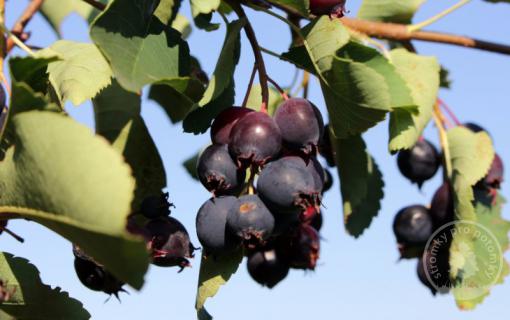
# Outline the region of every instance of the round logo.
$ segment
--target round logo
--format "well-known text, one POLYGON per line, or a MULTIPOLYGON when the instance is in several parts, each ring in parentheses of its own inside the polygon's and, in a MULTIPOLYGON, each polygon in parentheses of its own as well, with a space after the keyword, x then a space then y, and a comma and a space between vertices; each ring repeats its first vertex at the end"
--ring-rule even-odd
POLYGON ((473 300, 487 293, 487 290, 499 280, 504 264, 504 258, 499 242, 491 231, 479 223, 463 220, 459 220, 444 225, 436 231, 428 240, 422 259, 423 270, 429 283, 437 292, 444 293, 454 289, 457 300, 473 300))

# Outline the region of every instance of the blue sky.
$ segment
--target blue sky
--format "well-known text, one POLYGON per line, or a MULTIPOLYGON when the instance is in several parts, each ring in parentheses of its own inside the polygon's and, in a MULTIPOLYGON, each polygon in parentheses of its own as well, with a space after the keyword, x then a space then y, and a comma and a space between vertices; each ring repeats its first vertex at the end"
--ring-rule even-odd
MULTIPOLYGON (((485 302, 472 312, 459 312, 451 296, 434 297, 416 278, 416 261, 399 261, 391 226, 394 215, 401 207, 415 203, 428 204, 434 191, 441 183, 439 174, 419 191, 398 173, 395 158, 387 153, 387 122, 383 122, 365 135, 368 146, 382 170, 386 184, 382 209, 369 230, 357 240, 347 235, 343 229, 338 180, 324 199, 325 209, 321 259, 315 272, 292 271, 287 278, 273 290, 264 289, 251 280, 244 263, 231 280, 207 306, 216 319, 329 319, 333 318, 382 319, 439 319, 444 318, 467 319, 508 319, 507 306, 510 288, 508 283, 495 288, 485 302)), ((139 292, 129 289, 131 295, 122 295, 122 304, 114 300, 104 303, 106 295, 90 291, 82 286, 75 275, 70 243, 43 227, 26 221, 14 221, 9 226, 27 240, 22 245, 5 236, 0 237, 1 250, 27 258, 37 266, 45 283, 61 287, 83 303, 95 319, 195 319, 194 302, 200 261, 195 259, 193 267, 179 274, 176 269, 151 267, 146 277, 146 286, 139 292)), ((434 55, 451 71, 452 90, 442 90, 440 95, 454 110, 462 121, 474 121, 488 128, 495 141, 496 149, 504 161, 510 159, 508 136, 510 57, 451 46, 416 42, 417 51, 426 55, 434 55)), ((192 180, 181 166, 181 162, 209 141, 208 135, 196 136, 183 133, 180 125, 171 125, 160 107, 146 100, 143 106, 143 115, 163 157, 168 176, 170 198, 177 206, 173 213, 190 231, 194 244, 199 245, 193 230, 196 211, 210 196, 200 185, 192 180)), ((495 5, 476 0, 428 29, 469 35, 483 39, 510 43, 510 5, 495 5)), ((290 34, 287 27, 277 20, 248 10, 249 15, 262 45, 276 52, 285 52, 290 34)), ((189 42, 193 54, 197 56, 208 73, 213 70, 224 36, 224 28, 211 34, 194 30, 189 42)), ((253 55, 244 37, 242 55, 235 78, 238 91, 237 102, 241 103, 253 62, 253 55)), ((295 71, 291 65, 266 55, 267 68, 272 78, 284 86, 291 81, 295 71)), ((28 28, 32 33, 32 45, 47 46, 57 39, 41 17, 36 17, 28 28)), ((62 26, 64 39, 88 41, 87 25, 77 16, 70 16, 62 26)), ((427 1, 414 21, 426 19, 457 1, 427 1)), ((93 126, 92 107, 88 102, 80 107, 68 106, 70 114, 85 125, 93 126)), ((7 24, 11 25, 28 1, 7 1, 7 24)), ((317 83, 312 81, 310 99, 324 111, 324 102, 317 83)), ((438 146, 437 131, 430 124, 424 135, 438 146)), ((349 0, 348 6, 352 17, 357 11, 360 1, 349 0)), ((508 186, 503 185, 503 196, 510 198, 508 186)), ((191 11, 186 3, 182 10, 188 17, 191 11)), ((506 209, 504 216, 510 218, 506 209)))

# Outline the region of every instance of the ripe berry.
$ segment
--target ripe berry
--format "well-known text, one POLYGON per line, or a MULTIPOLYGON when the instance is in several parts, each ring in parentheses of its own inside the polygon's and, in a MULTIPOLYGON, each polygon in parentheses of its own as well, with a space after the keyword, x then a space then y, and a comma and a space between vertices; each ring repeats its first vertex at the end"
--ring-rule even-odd
POLYGON ((229 151, 232 156, 240 166, 247 167, 251 165, 258 166, 262 166, 269 160, 277 156, 281 149, 281 137, 280 130, 272 118, 266 114, 261 112, 251 112, 240 119, 233 127, 230 136, 229 151))
POLYGON ((275 112, 274 119, 280 129, 283 143, 288 149, 299 150, 307 154, 311 154, 315 152, 324 131, 324 124, 320 111, 307 100, 298 98, 291 98, 282 103, 275 112))
POLYGON ((429 211, 432 219, 434 223, 434 228, 436 229, 454 220, 454 204, 453 193, 451 187, 449 183, 445 182, 435 193, 431 202, 431 206, 429 211))
POLYGON ((295 164, 296 166, 300 167, 304 166, 313 178, 314 182, 314 190, 318 191, 322 191, 324 187, 325 178, 325 174, 324 169, 316 157, 310 157, 305 160, 301 157, 292 155, 286 156, 280 159, 280 160, 295 164))
POLYGON ((486 189, 490 190, 499 189, 503 181, 504 171, 504 166, 502 160, 497 153, 494 158, 489 171, 485 177, 477 183, 476 187, 480 189, 486 189))
POLYGON ((289 271, 289 264, 279 255, 275 249, 271 249, 267 250, 257 251, 249 256, 247 262, 248 272, 254 280, 260 284, 269 288, 272 288, 286 277, 289 271))
POLYGON ((329 124, 327 124, 324 129, 324 132, 322 138, 319 143, 319 152, 323 157, 326 161, 329 166, 331 167, 335 167, 336 165, 335 156, 333 148, 331 142, 331 134, 329 128, 329 124))
POLYGON ((168 216, 170 213, 170 208, 174 205, 168 201, 168 193, 163 193, 156 196, 150 196, 144 199, 141 205, 141 212, 146 218, 151 219, 168 216))
POLYGON ((229 107, 221 112, 215 119, 212 124, 211 129, 211 139, 214 144, 228 144, 230 141, 230 134, 233 127, 239 120, 247 114, 254 111, 248 108, 233 107, 229 107))
POLYGON ((432 144, 426 140, 420 140, 411 149, 399 151, 397 162, 400 172, 413 183, 417 183, 421 189, 423 182, 433 177, 438 170, 440 163, 438 152, 432 144))
POLYGON ((257 195, 244 195, 237 199, 237 201, 230 211, 227 217, 227 225, 230 231, 241 238, 246 246, 252 248, 264 243, 272 234, 275 224, 275 220, 272 214, 257 195))
POLYGON ((340 17, 344 16, 345 10, 345 6, 346 0, 310 0, 310 11, 315 15, 330 15, 340 17))
POLYGON ((81 283, 88 288, 94 291, 101 291, 110 295, 114 295, 118 298, 118 293, 121 291, 126 291, 121 287, 125 284, 114 277, 114 276, 77 247, 73 245, 73 252, 75 257, 74 264, 75 270, 81 283))
POLYGON ((237 203, 237 198, 230 196, 224 196, 210 199, 203 204, 199 210, 196 219, 196 227, 198 238, 207 253, 219 253, 226 252, 235 248, 239 243, 238 239, 227 229, 227 217, 229 212, 237 203))
POLYGON ((448 243, 436 248, 429 248, 418 261, 417 270, 418 277, 421 282, 430 289, 433 295, 437 293, 439 288, 439 293, 447 293, 452 285, 449 274, 450 270, 449 263, 449 247, 448 243))
POLYGON ((329 191, 333 185, 333 177, 331 173, 328 169, 324 169, 324 174, 325 172, 324 179, 324 185, 322 191, 322 193, 329 191))
POLYGON ((290 247, 288 251, 288 258, 291 267, 297 269, 305 269, 314 270, 319 259, 320 247, 320 237, 317 231, 312 226, 304 224, 300 226, 291 240, 290 247))
POLYGON ((428 209, 426 207, 419 205, 412 205, 414 206, 409 206, 402 209, 398 212, 394 220, 393 226, 393 230, 399 244, 406 246, 424 246, 434 231, 433 221, 428 209))
POLYGON ((211 145, 204 150, 198 159, 197 168, 197 172, 199 179, 206 189, 217 195, 226 194, 231 194, 237 192, 241 189, 245 179, 245 170, 239 170, 230 156, 227 145, 211 145))
POLYGON ((145 227, 150 236, 150 240, 148 243, 148 247, 151 252, 152 259, 152 263, 158 266, 166 267, 179 266, 181 271, 190 264, 187 258, 193 258, 194 247, 191 243, 187 232, 184 226, 177 220, 171 217, 163 217, 156 219, 150 220, 145 227))
POLYGON ((476 133, 484 131, 487 132, 484 128, 479 125, 474 123, 468 122, 469 123, 464 123, 463 126, 467 128, 473 132, 476 133))
POLYGON ((257 184, 257 189, 261 198, 267 206, 276 213, 295 213, 304 211, 311 207, 314 208, 320 204, 320 193, 322 188, 317 188, 316 183, 313 176, 307 168, 304 161, 289 161, 286 157, 270 163, 261 171, 257 184))

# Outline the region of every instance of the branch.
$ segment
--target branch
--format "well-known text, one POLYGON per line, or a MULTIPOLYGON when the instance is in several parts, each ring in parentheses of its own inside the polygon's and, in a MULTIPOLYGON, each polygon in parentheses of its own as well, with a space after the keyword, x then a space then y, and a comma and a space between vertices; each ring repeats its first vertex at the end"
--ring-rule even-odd
MULTIPOLYGON (((18 19, 11 30, 12 34, 17 36, 23 40, 27 40, 29 38, 23 36, 23 32, 25 27, 30 21, 37 11, 38 12, 44 1, 45 0, 32 0, 18 19)), ((12 38, 8 37, 6 49, 9 53, 13 48, 15 44, 12 38)))
MULTIPOLYGON (((436 32, 423 31, 409 32, 407 25, 401 24, 377 22, 344 17, 340 19, 344 25, 359 32, 364 33, 370 36, 391 40, 402 41, 416 40, 453 45, 510 55, 510 45, 506 45, 477 39, 465 36, 436 32)), ((295 10, 289 9, 277 4, 272 3, 273 6, 289 14, 297 15, 308 20, 314 16, 304 16, 295 10)))
POLYGON ((101 11, 104 11, 106 9, 106 5, 96 0, 81 0, 87 3, 97 9, 101 11))
POLYGON ((268 79, 264 61, 262 55, 261 49, 256 37, 255 32, 244 11, 244 10, 237 0, 225 0, 226 4, 227 2, 240 18, 246 18, 246 23, 244 27, 246 35, 252 47, 258 71, 261 88, 262 100, 261 112, 262 111, 267 113, 267 109, 269 98, 268 79))

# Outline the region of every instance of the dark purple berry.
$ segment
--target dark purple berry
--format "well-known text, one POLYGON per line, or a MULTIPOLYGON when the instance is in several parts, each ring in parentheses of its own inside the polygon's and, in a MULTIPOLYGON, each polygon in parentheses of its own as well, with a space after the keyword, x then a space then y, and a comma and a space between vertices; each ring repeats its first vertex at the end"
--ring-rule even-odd
POLYGON ((310 208, 317 208, 320 204, 320 195, 322 188, 318 188, 313 176, 304 161, 295 161, 291 158, 290 160, 286 157, 270 163, 261 171, 257 184, 257 189, 261 198, 267 206, 276 213, 293 213, 302 212, 310 208))
POLYGON ((301 157, 293 155, 286 156, 279 159, 282 161, 288 161, 289 163, 293 163, 297 166, 300 167, 304 166, 313 178, 314 182, 314 190, 318 191, 322 191, 324 186, 325 178, 325 174, 324 169, 316 157, 310 157, 305 160, 301 157))
POLYGON ((230 134, 233 127, 239 120, 247 114, 254 111, 248 108, 233 107, 229 107, 221 112, 215 119, 212 124, 211 129, 211 139, 214 144, 229 144, 230 140, 230 134))
POLYGON ((493 161, 489 170, 486 176, 482 180, 478 182, 476 186, 480 189, 486 189, 490 190, 499 189, 503 181, 504 171, 504 166, 502 160, 498 154, 495 154, 493 161))
POLYGON ((426 140, 420 140, 411 149, 399 151, 397 160, 399 169, 401 173, 413 183, 417 183, 420 188, 425 181, 433 177, 437 172, 440 165, 440 158, 436 149, 431 143, 426 140))
POLYGON ((329 166, 331 167, 335 167, 336 165, 335 156, 333 148, 331 142, 331 134, 329 128, 329 124, 327 124, 324 129, 324 132, 322 138, 319 143, 319 152, 326 161, 329 166))
POLYGON ((274 229, 275 224, 275 220, 272 214, 269 210, 257 195, 244 195, 237 199, 236 203, 231 209, 227 217, 227 224, 230 231, 241 238, 246 246, 251 247, 255 247, 264 243, 271 235, 274 229))
POLYGON ((315 230, 320 231, 322 227, 323 223, 323 214, 320 212, 314 216, 310 223, 310 227, 311 225, 315 230))
POLYGON ((291 98, 282 103, 275 112, 274 119, 280 130, 284 146, 290 149, 302 151, 306 154, 315 154, 320 139, 324 131, 324 125, 322 117, 318 109, 311 104, 308 100, 297 98, 291 98))
POLYGON ((433 295, 437 293, 447 293, 452 286, 452 282, 450 278, 449 255, 449 244, 444 244, 439 247, 435 247, 431 246, 428 250, 424 252, 422 257, 418 259, 417 270, 418 278, 424 285, 430 289, 433 295))
POLYGON ((193 258, 195 248, 191 243, 187 232, 184 226, 177 220, 171 217, 164 217, 151 220, 146 224, 145 228, 150 236, 150 241, 147 243, 152 257, 152 263, 158 266, 167 267, 177 266, 181 268, 180 271, 184 268, 190 265, 188 258, 193 258))
POLYGON ((227 218, 228 214, 237 203, 237 198, 232 196, 224 196, 210 199, 203 204, 199 210, 196 219, 196 227, 198 238, 207 254, 214 253, 212 254, 227 252, 237 247, 239 243, 238 238, 231 233, 227 226, 227 218))
POLYGON ((393 223, 393 230, 399 244, 406 246, 425 246, 425 245, 432 234, 434 229, 432 218, 429 211, 426 207, 419 205, 414 205, 403 208, 399 211, 396 216, 393 223))
POLYGON ((465 123, 464 122, 463 126, 475 133, 482 132, 487 132, 484 128, 477 124, 469 122, 465 123))
POLYGON ((247 265, 249 273, 254 280, 260 284, 269 288, 273 288, 275 286, 286 277, 289 271, 289 264, 273 249, 269 249, 255 252, 248 257, 247 265))
POLYGON ((75 257, 74 264, 75 270, 81 283, 88 288, 94 291, 101 291, 110 295, 115 295, 118 299, 118 293, 125 290, 121 287, 125 284, 117 279, 101 265, 97 263, 80 249, 74 245, 73 252, 75 257))
POLYGON ((227 145, 211 145, 203 151, 198 160, 197 167, 197 172, 199 179, 206 189, 212 192, 216 195, 231 194, 238 192, 242 187, 245 180, 245 170, 240 170, 236 165, 229 154, 227 145))
POLYGON ((312 226, 304 224, 300 226, 295 234, 292 238, 290 243, 290 247, 288 251, 288 257, 291 268, 314 270, 318 261, 320 252, 320 237, 317 231, 312 226))
POLYGON ((168 201, 168 193, 164 193, 159 195, 154 196, 150 196, 144 199, 141 205, 141 212, 146 218, 151 219, 168 216, 170 213, 170 208, 174 205, 168 201))
POLYGON ((331 173, 328 169, 324 169, 324 185, 322 191, 322 193, 329 191, 333 185, 333 177, 331 173))
POLYGON ((346 0, 310 0, 310 10, 312 14, 317 15, 332 15, 336 17, 342 17, 345 13, 345 6, 346 0))
POLYGON ((434 228, 436 229, 454 220, 454 206, 453 191, 449 183, 445 182, 440 188, 438 188, 433 197, 431 202, 431 206, 429 211, 431 216, 434 223, 434 228))
POLYGON ((279 128, 271 117, 262 112, 251 112, 243 117, 236 123, 232 129, 230 137, 229 149, 230 153, 240 166, 246 167, 253 166, 261 166, 278 155, 281 149, 281 136, 279 128))

